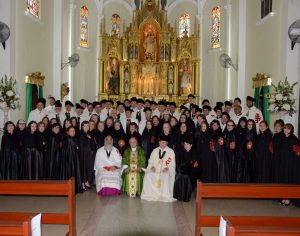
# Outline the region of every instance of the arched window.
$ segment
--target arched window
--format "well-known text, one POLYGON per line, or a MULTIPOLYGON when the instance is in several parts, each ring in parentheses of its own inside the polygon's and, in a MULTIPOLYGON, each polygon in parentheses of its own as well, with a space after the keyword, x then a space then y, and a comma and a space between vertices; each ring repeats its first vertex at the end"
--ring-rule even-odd
POLYGON ((211 14, 212 20, 212 28, 211 43, 211 47, 214 48, 220 48, 220 8, 219 6, 215 6, 212 10, 211 14))
POLYGON ((29 13, 34 16, 38 18, 39 18, 40 14, 40 0, 26 0, 26 12, 29 13))
POLYGON ((83 5, 80 10, 80 46, 83 47, 88 47, 88 17, 89 13, 88 8, 84 5, 83 5))
POLYGON ((111 18, 112 25, 112 29, 111 34, 114 35, 119 36, 120 34, 120 29, 121 19, 119 15, 117 14, 113 14, 111 18))
POLYGON ((179 36, 180 38, 186 35, 187 36, 191 35, 190 34, 190 18, 189 14, 185 13, 181 14, 181 15, 179 19, 179 36))

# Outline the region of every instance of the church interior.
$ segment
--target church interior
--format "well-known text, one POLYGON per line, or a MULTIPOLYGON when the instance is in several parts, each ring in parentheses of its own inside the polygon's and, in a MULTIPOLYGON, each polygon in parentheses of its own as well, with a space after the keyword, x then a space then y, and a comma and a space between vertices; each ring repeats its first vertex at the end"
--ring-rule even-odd
MULTIPOLYGON (((5 102, 0 96, 0 127, 2 136, 6 121, 16 122, 21 119, 27 121, 31 112, 42 97, 48 99, 52 96, 63 104, 67 101, 71 101, 75 104, 84 99, 90 102, 112 101, 114 108, 120 102, 134 98, 157 102, 166 101, 176 103, 178 113, 193 94, 195 104, 204 110, 203 101, 208 100, 213 109, 218 102, 230 101, 233 105, 235 98, 239 98, 243 110, 250 96, 273 132, 273 123, 280 119, 286 124, 292 124, 296 138, 300 136, 300 95, 299 91, 300 71, 300 0, 51 0, 0 0, 0 80, 1 93, 5 77, 15 80, 14 86, 18 102, 8 110, 2 107, 5 102), (275 86, 279 87, 281 80, 293 86, 290 92, 292 104, 288 109, 277 110, 272 103, 278 99, 272 96, 275 86)), ((175 235, 182 236, 197 235, 197 219, 195 215, 197 208, 197 190, 194 191, 190 202, 150 202, 126 196, 114 197, 99 197, 92 188, 82 194, 76 194, 76 219, 77 235, 121 235, 158 235, 163 236, 175 235)), ((300 217, 300 207, 281 205, 277 202, 279 198, 275 200, 249 199, 204 199, 203 213, 208 214, 244 216, 242 215, 300 217)), ((19 211, 30 212, 41 212, 46 211, 63 212, 67 210, 66 199, 58 197, 3 196, 0 183, 0 212, 19 211)), ((68 226, 47 225, 42 226, 42 235, 64 235, 68 230, 68 226)), ((202 233, 209 236, 218 235, 218 227, 203 227, 202 233)), ((2 221, 0 213, 0 232, 2 221)), ((297 193, 300 200, 300 189, 297 193)))

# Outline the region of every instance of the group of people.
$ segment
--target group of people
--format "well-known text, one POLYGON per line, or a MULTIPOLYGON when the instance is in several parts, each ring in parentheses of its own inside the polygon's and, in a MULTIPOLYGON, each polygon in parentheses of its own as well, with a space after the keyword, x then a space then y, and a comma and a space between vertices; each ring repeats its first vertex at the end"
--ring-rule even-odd
MULTIPOLYGON (((143 199, 151 201, 189 201, 198 178, 204 182, 229 183, 281 183, 300 184, 300 176, 298 172, 300 165, 300 150, 298 138, 294 134, 294 127, 278 119, 274 124, 274 135, 270 130, 260 110, 254 106, 255 98, 248 96, 246 100, 246 107, 242 107, 240 98, 235 98, 234 101, 217 102, 213 110, 208 99, 203 100, 201 107, 195 104, 195 98, 192 94, 188 96, 188 101, 177 109, 175 102, 145 100, 134 97, 115 104, 111 99, 90 103, 83 98, 74 106, 71 101, 66 101, 63 110, 61 102, 52 97, 49 98, 49 106, 45 107, 46 99, 38 99, 35 110, 31 111, 26 124, 25 120, 19 120, 16 125, 10 121, 5 124, 1 145, 0 164, 0 178, 4 179, 55 180, 64 180, 74 176, 76 181, 76 192, 82 192, 95 184, 99 195, 120 195, 122 191, 132 197, 139 196, 143 199)), ((283 200, 283 204, 289 204, 288 200, 283 200)))

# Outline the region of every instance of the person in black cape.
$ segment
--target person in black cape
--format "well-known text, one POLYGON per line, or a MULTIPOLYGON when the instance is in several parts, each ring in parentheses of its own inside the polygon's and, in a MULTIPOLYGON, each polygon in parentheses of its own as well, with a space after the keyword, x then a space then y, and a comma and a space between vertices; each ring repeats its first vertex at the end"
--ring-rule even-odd
POLYGON ((114 118, 110 116, 110 117, 107 118, 105 122, 106 126, 106 129, 108 133, 113 134, 114 130, 114 118))
POLYGON ((227 157, 226 157, 225 153, 224 142, 224 138, 222 134, 222 130, 221 130, 219 121, 217 120, 213 120, 210 125, 211 131, 211 149, 213 152, 214 159, 216 160, 216 171, 217 175, 216 182, 221 183, 231 182, 230 181, 229 166, 227 157))
POLYGON ((49 135, 48 146, 47 151, 47 155, 49 162, 49 172, 48 179, 53 180, 58 180, 60 179, 61 165, 61 158, 62 138, 61 127, 59 123, 54 123, 51 127, 51 131, 49 135))
POLYGON ((159 135, 161 132, 161 127, 160 118, 159 120, 158 116, 154 115, 152 118, 152 133, 154 138, 155 136, 155 144, 154 144, 156 148, 158 145, 159 135))
POLYGON ((106 136, 107 132, 107 130, 105 128, 105 123, 101 121, 98 121, 96 127, 97 125, 97 128, 95 132, 95 138, 97 146, 97 148, 102 148, 100 147, 104 146, 104 140, 106 136))
POLYGON ((184 140, 185 136, 188 132, 187 133, 188 128, 186 123, 180 123, 179 132, 177 135, 175 145, 174 151, 175 153, 175 158, 177 158, 182 152, 184 148, 184 140))
POLYGON ((229 173, 230 182, 232 183, 236 183, 237 181, 238 162, 238 158, 236 146, 236 135, 235 124, 233 120, 228 120, 230 121, 227 121, 225 129, 223 133, 225 145, 225 154, 228 161, 229 173))
POLYGON ((238 124, 236 128, 236 146, 238 162, 237 171, 237 181, 238 183, 242 183, 243 181, 243 168, 244 162, 242 156, 243 158, 243 145, 246 141, 246 137, 247 129, 246 127, 247 123, 247 118, 245 117, 241 117, 238 122, 238 124))
POLYGON ((284 121, 280 119, 274 122, 274 133, 272 142, 273 146, 273 181, 271 181, 275 183, 279 183, 280 164, 279 156, 280 146, 281 146, 283 141, 284 141, 284 132, 283 134, 284 121))
MULTIPOLYGON (((17 144, 19 152, 21 157, 21 162, 22 160, 22 159, 25 155, 25 146, 26 128, 26 124, 25 120, 21 119, 19 121, 18 119, 16 126, 16 130, 17 144)), ((19 178, 23 179, 22 178, 21 173, 19 173, 19 178)), ((19 171, 21 171, 20 169, 19 171)))
POLYGON ((242 144, 242 151, 239 153, 241 156, 242 165, 241 166, 242 176, 241 181, 244 183, 253 183, 255 182, 254 171, 255 149, 255 144, 257 136, 256 129, 255 121, 251 119, 250 118, 247 122, 245 139, 243 143, 242 144))
POLYGON ((49 162, 47 148, 48 148, 49 134, 46 130, 45 124, 43 122, 39 122, 38 124, 37 139, 37 148, 40 156, 42 160, 43 168, 40 178, 41 179, 48 179, 49 175, 49 162))
POLYGON ((9 121, 5 123, 4 128, 4 133, 2 137, 1 147, 0 160, 0 179, 11 180, 17 180, 19 177, 19 173, 21 158, 18 147, 18 140, 15 131, 15 126, 13 122, 9 121))
MULTIPOLYGON (((279 159, 279 163, 280 167, 279 172, 279 183, 286 184, 300 184, 296 182, 299 174, 299 166, 297 166, 297 161, 300 157, 300 154, 299 141, 295 135, 294 134, 294 126, 288 123, 284 125, 284 137, 282 142, 280 146, 276 151, 278 152, 277 154, 279 159)), ((286 205, 290 205, 290 201, 286 199, 282 200, 282 204, 286 205)))
POLYGON ((84 120, 81 124, 81 129, 79 137, 79 151, 80 153, 79 158, 82 187, 84 191, 86 188, 90 188, 94 178, 94 165, 96 150, 96 144, 93 139, 91 135, 90 137, 89 130, 89 122, 84 120))
POLYGON ((199 131, 196 131, 195 136, 195 143, 197 154, 198 159, 199 157, 199 169, 200 167, 199 173, 201 181, 205 183, 211 183, 216 182, 216 165, 217 167, 216 161, 210 146, 211 142, 211 137, 208 122, 204 121, 200 124, 200 128, 199 131))
POLYGON ((255 142, 255 155, 254 170, 255 182, 258 183, 270 183, 271 181, 272 167, 273 151, 272 136, 273 136, 270 130, 266 121, 261 121, 259 125, 259 134, 255 142))
POLYGON ((145 153, 146 159, 148 161, 152 152, 154 148, 155 142, 155 138, 153 134, 152 127, 152 121, 147 121, 143 132, 142 135, 142 147, 145 153))
POLYGON ((181 201, 187 202, 190 201, 193 190, 192 177, 192 168, 194 167, 195 159, 195 152, 193 146, 193 136, 189 134, 185 136, 184 141, 184 147, 176 157, 176 174, 175 178, 174 187, 173 197, 181 201))
POLYGON ((79 159, 79 153, 80 153, 78 144, 78 140, 76 136, 76 128, 72 126, 68 128, 67 129, 67 136, 64 138, 62 147, 61 162, 61 168, 60 179, 65 180, 67 180, 71 178, 71 177, 75 177, 75 192, 77 193, 81 193, 83 192, 80 172, 79 159))
POLYGON ((142 138, 140 134, 138 132, 138 127, 136 123, 134 122, 130 122, 129 126, 129 130, 126 134, 126 148, 130 147, 129 146, 129 141, 131 137, 131 136, 135 136, 136 137, 138 142, 138 146, 142 146, 142 138))
POLYGON ((126 140, 125 133, 123 129, 122 125, 120 121, 116 121, 114 124, 114 130, 112 132, 113 140, 113 144, 119 151, 122 156, 126 148, 126 140))
POLYGON ((23 159, 24 161, 22 165, 24 179, 33 180, 38 180, 42 178, 43 168, 43 159, 38 150, 37 131, 37 124, 35 121, 31 121, 28 125, 26 132, 25 141, 25 156, 23 159))

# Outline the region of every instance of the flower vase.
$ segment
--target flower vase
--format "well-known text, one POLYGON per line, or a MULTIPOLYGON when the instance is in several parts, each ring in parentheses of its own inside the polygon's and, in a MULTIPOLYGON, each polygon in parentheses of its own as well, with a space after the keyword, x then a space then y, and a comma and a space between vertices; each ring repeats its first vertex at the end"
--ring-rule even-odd
POLYGON ((5 124, 7 121, 8 123, 8 115, 10 108, 8 107, 1 107, 0 109, 3 111, 4 115, 4 123, 3 128, 5 124))

